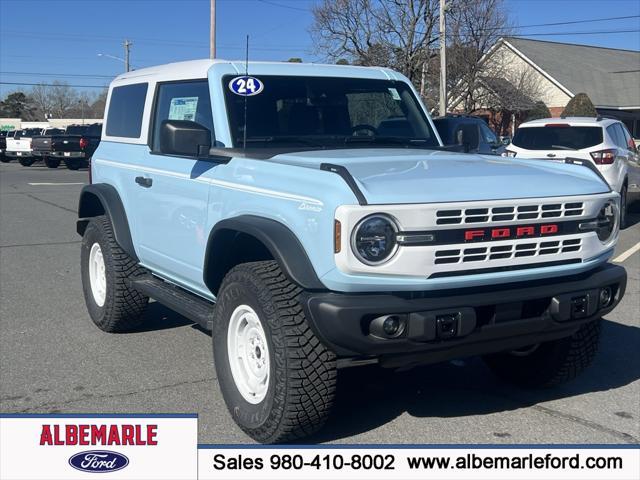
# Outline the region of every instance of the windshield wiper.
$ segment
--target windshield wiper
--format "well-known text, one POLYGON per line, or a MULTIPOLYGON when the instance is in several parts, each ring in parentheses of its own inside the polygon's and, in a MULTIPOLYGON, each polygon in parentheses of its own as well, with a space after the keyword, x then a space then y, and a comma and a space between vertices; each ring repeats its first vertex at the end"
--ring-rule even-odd
POLYGON ((345 143, 381 144, 396 144, 410 146, 423 146, 430 140, 425 138, 400 137, 384 136, 352 136, 350 137, 345 137, 344 142, 345 143))
MULTIPOLYGON (((320 148, 325 148, 325 145, 309 140, 303 139, 299 137, 293 136, 265 136, 263 137, 251 137, 246 139, 247 144, 254 143, 267 143, 271 144, 282 143, 289 143, 300 144, 320 148)), ((236 140, 238 145, 242 145, 243 141, 242 137, 236 140)))
POLYGON ((573 148, 560 145, 551 145, 551 149, 569 150, 576 150, 573 148))

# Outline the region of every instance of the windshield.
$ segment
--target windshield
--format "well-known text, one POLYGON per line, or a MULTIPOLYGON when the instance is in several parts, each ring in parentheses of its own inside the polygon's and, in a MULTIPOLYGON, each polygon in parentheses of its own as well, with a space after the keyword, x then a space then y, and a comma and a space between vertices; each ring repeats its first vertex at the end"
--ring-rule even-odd
POLYGON ((38 128, 28 128, 20 131, 16 134, 16 137, 29 137, 41 135, 42 129, 38 128))
POLYGON ((438 146, 438 142, 422 109, 408 85, 402 82, 353 78, 279 76, 258 76, 265 88, 258 95, 246 97, 233 93, 228 86, 233 76, 224 76, 223 83, 232 137, 235 147, 242 147, 244 142, 245 97, 247 110, 247 128, 246 135, 247 147, 288 146, 305 146, 321 148, 355 147, 376 145, 428 147, 438 146))
POLYGON ((559 126, 527 127, 518 129, 512 141, 515 146, 530 150, 578 150, 591 147, 602 143, 603 139, 602 127, 575 126, 563 125, 559 126))

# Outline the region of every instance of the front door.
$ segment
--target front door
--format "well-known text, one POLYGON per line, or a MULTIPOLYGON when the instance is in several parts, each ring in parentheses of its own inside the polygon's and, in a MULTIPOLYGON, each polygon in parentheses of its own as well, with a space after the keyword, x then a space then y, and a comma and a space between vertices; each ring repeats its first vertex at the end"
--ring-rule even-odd
POLYGON ((196 122, 209 129, 214 134, 209 89, 207 79, 176 82, 159 83, 156 90, 150 136, 150 149, 143 159, 139 177, 136 177, 137 204, 136 213, 136 228, 138 235, 138 251, 142 263, 168 279, 194 291, 206 294, 207 290, 203 282, 203 267, 207 236, 205 229, 207 218, 207 208, 210 185, 203 176, 210 170, 216 168, 216 164, 193 157, 164 155, 160 151, 160 140, 161 125, 164 120, 187 120, 196 122))

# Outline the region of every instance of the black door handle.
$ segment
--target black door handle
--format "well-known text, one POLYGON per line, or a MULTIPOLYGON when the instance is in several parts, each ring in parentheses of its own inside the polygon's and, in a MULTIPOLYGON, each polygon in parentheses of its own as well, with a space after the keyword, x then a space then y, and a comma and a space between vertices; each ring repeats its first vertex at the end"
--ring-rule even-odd
POLYGON ((135 178, 135 182, 139 185, 143 187, 147 188, 151 187, 153 182, 152 178, 151 178, 139 176, 135 178))

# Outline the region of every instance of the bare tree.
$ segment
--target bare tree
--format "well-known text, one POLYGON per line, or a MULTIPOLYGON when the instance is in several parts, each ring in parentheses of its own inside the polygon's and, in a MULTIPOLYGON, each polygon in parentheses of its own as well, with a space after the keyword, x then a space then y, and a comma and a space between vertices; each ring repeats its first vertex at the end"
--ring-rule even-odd
POLYGON ((485 61, 490 50, 498 42, 500 38, 512 34, 514 30, 509 20, 503 0, 457 0, 451 2, 447 12, 449 16, 448 50, 447 54, 448 82, 449 102, 461 96, 465 111, 471 111, 477 102, 476 95, 480 88, 484 78, 488 76, 502 77, 503 67, 498 74, 494 65, 487 65, 485 61), (487 68, 493 71, 488 74, 487 68))
POLYGON ((436 55, 433 45, 437 42, 437 27, 439 15, 437 0, 324 0, 313 9, 314 21, 312 32, 318 51, 332 61, 342 58, 356 65, 374 65, 385 66, 397 69, 411 79, 414 83, 419 84, 424 62, 436 55))
POLYGON ((64 118, 68 116, 69 111, 75 107, 78 101, 78 92, 70 87, 68 84, 55 81, 50 89, 51 112, 54 117, 59 118, 64 118))
POLYGON ((37 118, 41 120, 46 120, 47 116, 51 114, 52 109, 51 92, 49 87, 44 84, 39 84, 33 87, 29 95, 32 105, 34 108, 34 113, 37 118))

